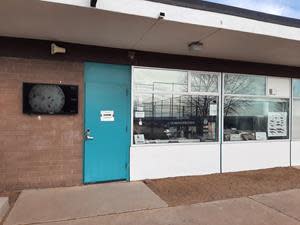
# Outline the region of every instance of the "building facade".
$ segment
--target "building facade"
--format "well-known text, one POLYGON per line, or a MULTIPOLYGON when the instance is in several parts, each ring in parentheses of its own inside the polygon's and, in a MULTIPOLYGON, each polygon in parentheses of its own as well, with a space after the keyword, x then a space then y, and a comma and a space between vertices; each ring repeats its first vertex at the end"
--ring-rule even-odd
POLYGON ((0 190, 7 190, 40 187, 68 186, 122 180, 130 181, 180 176, 198 175, 300 165, 299 117, 300 103, 300 21, 211 3, 195 1, 144 1, 140 0, 98 1, 79 0, 75 1, 30 1, 20 7, 17 1, 0 2, 0 50, 0 124, 0 190), (71 101, 76 101, 76 110, 71 112, 66 109, 71 101), (67 88, 76 87, 77 96, 70 97, 67 88), (26 93, 28 85, 33 88, 26 93))

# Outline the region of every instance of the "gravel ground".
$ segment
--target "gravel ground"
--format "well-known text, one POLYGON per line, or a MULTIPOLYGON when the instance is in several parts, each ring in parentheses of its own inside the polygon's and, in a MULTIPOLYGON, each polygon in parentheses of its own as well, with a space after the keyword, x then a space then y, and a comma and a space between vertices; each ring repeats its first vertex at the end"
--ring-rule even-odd
POLYGON ((290 189, 300 188, 300 170, 295 168, 279 168, 242 172, 219 174, 200 176, 182 177, 151 180, 145 180, 144 183, 153 191, 171 206, 185 205, 197 203, 240 197, 250 196, 252 195, 282 191, 290 189))

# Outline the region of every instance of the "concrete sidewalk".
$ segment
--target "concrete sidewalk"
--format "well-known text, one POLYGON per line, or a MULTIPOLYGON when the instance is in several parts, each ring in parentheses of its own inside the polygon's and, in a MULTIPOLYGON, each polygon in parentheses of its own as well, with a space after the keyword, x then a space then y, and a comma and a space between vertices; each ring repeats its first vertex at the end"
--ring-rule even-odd
POLYGON ((68 221, 46 224, 49 225, 299 225, 300 222, 283 214, 279 213, 275 210, 258 203, 248 198, 240 198, 236 199, 233 199, 221 201, 197 204, 189 206, 183 206, 159 209, 112 215, 68 221))
POLYGON ((24 191, 6 220, 5 225, 31 224, 44 225, 134 225, 249 225, 300 225, 300 190, 298 189, 275 193, 204 203, 174 207, 170 207, 142 183, 138 182, 132 183, 121 183, 105 184, 68 188, 63 188, 39 190, 24 191))
POLYGON ((9 225, 41 223, 56 221, 73 220, 79 218, 83 218, 107 215, 112 214, 167 207, 167 204, 156 195, 142 182, 135 182, 127 183, 123 182, 121 183, 110 183, 104 184, 83 186, 64 188, 58 188, 34 190, 26 190, 22 192, 14 207, 8 216, 4 224, 5 225, 9 225))

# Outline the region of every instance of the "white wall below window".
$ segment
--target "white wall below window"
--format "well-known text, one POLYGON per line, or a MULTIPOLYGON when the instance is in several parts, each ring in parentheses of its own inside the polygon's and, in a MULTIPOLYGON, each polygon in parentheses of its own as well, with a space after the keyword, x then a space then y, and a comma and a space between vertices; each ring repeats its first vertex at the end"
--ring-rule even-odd
POLYGON ((42 0, 45 1, 58 3, 65 4, 78 6, 85 7, 90 7, 90 0, 42 0))
POLYGON ((300 140, 296 141, 292 141, 291 144, 291 165, 294 166, 300 166, 300 140))
POLYGON ((130 150, 130 180, 137 180, 161 178, 181 176, 186 176, 210 174, 220 172, 220 146, 217 142, 216 144, 184 145, 175 145, 157 146, 153 145, 149 146, 132 146, 130 150))
POLYGON ((227 143, 223 144, 222 149, 222 162, 223 172, 233 172, 240 171, 261 169, 277 167, 286 167, 290 166, 290 141, 289 140, 285 141, 273 141, 263 142, 233 143, 227 143))

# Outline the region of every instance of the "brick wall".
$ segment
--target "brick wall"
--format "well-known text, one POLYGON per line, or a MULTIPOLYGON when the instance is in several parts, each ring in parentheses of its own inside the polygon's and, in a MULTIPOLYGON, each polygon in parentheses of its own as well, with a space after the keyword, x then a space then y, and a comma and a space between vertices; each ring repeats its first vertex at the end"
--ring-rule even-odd
POLYGON ((83 87, 83 64, 76 63, 27 59, 5 58, 0 58, 0 190, 14 190, 19 189, 79 185, 82 181, 82 134, 83 121, 82 117, 83 87), (74 84, 79 85, 79 114, 70 116, 68 115, 51 116, 45 115, 39 117, 26 115, 22 113, 22 82, 58 83, 61 81, 62 84, 74 84))

